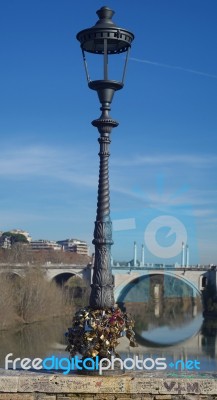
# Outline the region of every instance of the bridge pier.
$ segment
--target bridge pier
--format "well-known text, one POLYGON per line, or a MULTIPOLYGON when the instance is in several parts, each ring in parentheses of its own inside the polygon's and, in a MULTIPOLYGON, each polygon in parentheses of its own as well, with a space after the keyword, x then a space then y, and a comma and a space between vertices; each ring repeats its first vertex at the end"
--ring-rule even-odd
POLYGON ((217 292, 217 270, 215 269, 209 271, 208 279, 208 283, 214 287, 215 287, 215 291, 217 292))

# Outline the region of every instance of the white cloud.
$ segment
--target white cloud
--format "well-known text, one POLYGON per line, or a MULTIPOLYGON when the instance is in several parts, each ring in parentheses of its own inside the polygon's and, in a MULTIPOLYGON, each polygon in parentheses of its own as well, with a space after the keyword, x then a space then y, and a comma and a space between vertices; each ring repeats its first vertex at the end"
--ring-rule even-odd
MULTIPOLYGON (((91 155, 86 154, 82 151, 69 151, 60 148, 56 149, 50 146, 45 147, 41 146, 29 146, 20 148, 18 147, 14 149, 8 148, 2 150, 0 162, 0 177, 9 179, 26 178, 34 176, 45 177, 50 177, 59 180, 68 181, 68 182, 84 186, 95 187, 97 182, 96 174, 94 172, 90 172, 89 164, 91 163, 91 155)), ((91 171, 95 169, 91 167, 91 171)))
MULTIPOLYGON (((193 165, 197 167, 212 166, 217 163, 217 157, 206 155, 197 156, 195 155, 164 155, 157 156, 155 155, 147 157, 141 156, 136 156, 131 159, 123 160, 119 159, 112 162, 113 167, 111 175, 111 189, 115 192, 139 201, 143 203, 143 206, 161 210, 166 212, 172 207, 183 207, 183 215, 192 215, 196 217, 207 217, 216 213, 212 205, 216 204, 217 189, 203 190, 201 181, 201 188, 180 185, 176 178, 177 170, 172 168, 175 164, 179 163, 183 168, 183 183, 188 170, 188 179, 190 174, 194 175, 194 169, 189 167, 193 165), (170 165, 171 176, 173 177, 173 184, 171 177, 160 194, 157 185, 150 180, 146 181, 144 189, 135 190, 131 188, 128 179, 128 174, 129 168, 124 168, 133 166, 138 167, 146 164, 152 168, 155 165, 161 166, 166 163, 170 165)), ((98 158, 89 151, 84 152, 83 148, 74 148, 71 152, 65 148, 57 148, 50 146, 30 146, 13 148, 8 146, 4 148, 1 154, 0 165, 0 178, 13 179, 30 179, 33 177, 43 177, 66 182, 84 187, 97 189, 98 175, 98 158)), ((138 186, 138 179, 136 182, 136 176, 133 172, 133 180, 138 186)))
POLYGON ((190 73, 201 76, 210 78, 217 79, 217 75, 208 73, 203 71, 199 71, 194 69, 187 68, 180 66, 176 66, 174 65, 157 62, 152 61, 144 59, 134 58, 135 57, 130 57, 130 60, 137 62, 142 63, 153 65, 159 67, 167 68, 181 71, 190 73))
POLYGON ((10 225, 10 229, 14 229, 17 224, 21 226, 22 224, 22 227, 24 223, 30 222, 41 221, 45 221, 49 220, 49 217, 44 215, 40 215, 40 213, 34 214, 35 213, 12 211, 14 210, 8 209, 10 210, 4 210, 4 212, 0 212, 0 222, 1 220, 0 230, 7 229, 8 229, 8 225, 10 225))
POLYGON ((195 217, 202 217, 200 218, 207 217, 213 215, 214 217, 217 213, 217 211, 215 209, 211 209, 207 208, 206 209, 202 208, 193 208, 190 210, 183 210, 183 214, 195 217))
POLYGON ((114 166, 139 166, 143 165, 154 166, 177 164, 182 164, 183 168, 190 165, 196 168, 209 167, 217 164, 217 156, 204 155, 182 154, 176 154, 170 155, 172 154, 156 155, 157 154, 149 156, 137 155, 131 158, 127 157, 123 159, 120 158, 116 159, 113 158, 111 165, 114 166))

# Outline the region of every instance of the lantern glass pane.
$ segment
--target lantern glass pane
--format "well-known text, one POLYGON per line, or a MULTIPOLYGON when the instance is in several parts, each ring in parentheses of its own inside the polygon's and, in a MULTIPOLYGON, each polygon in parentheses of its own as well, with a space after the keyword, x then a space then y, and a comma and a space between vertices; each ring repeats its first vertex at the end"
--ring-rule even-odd
POLYGON ((85 52, 86 59, 88 68, 88 72, 90 77, 90 80, 94 81, 95 80, 100 80, 105 78, 103 76, 104 72, 104 62, 103 55, 101 54, 98 55, 85 52))
MULTIPOLYGON (((89 76, 92 81, 97 80, 104 80, 104 55, 102 54, 98 54, 98 55, 85 52, 86 59, 87 63, 89 76)), ((126 56, 126 52, 122 55, 120 54, 116 54, 108 55, 108 79, 110 80, 114 80, 120 82, 122 81, 124 66, 126 56)))

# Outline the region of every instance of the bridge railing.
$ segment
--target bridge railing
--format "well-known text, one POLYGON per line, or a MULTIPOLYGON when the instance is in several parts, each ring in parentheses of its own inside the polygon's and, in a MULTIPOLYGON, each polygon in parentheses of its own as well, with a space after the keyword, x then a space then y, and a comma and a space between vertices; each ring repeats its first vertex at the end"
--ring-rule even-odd
POLYGON ((3 268, 25 268, 29 267, 30 268, 35 266, 33 265, 38 265, 43 268, 56 268, 60 269, 65 268, 65 269, 70 268, 85 268, 90 267, 90 264, 84 264, 80 265, 76 264, 72 264, 58 263, 60 264, 55 263, 55 264, 48 262, 47 262, 43 264, 33 263, 0 263, 0 269, 3 268))
POLYGON ((163 266, 155 265, 136 266, 120 265, 113 265, 112 268, 112 270, 128 270, 132 271, 146 270, 165 270, 188 271, 197 271, 212 270, 217 269, 215 266, 215 268, 212 266, 200 266, 196 266, 198 265, 185 267, 177 266, 173 266, 161 265, 163 266))

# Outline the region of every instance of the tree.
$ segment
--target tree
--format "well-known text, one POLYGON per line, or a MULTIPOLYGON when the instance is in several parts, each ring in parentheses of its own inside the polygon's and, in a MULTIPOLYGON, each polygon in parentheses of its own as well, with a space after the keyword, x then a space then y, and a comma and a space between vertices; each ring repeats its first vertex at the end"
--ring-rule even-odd
POLYGON ((63 311, 63 305, 64 299, 62 290, 58 288, 55 282, 48 282, 44 275, 44 271, 39 267, 32 267, 31 269, 27 269, 26 273, 24 277, 18 281, 16 281, 16 285, 14 287, 14 294, 16 309, 17 314, 23 321, 28 323, 45 319, 49 317, 62 315, 63 311))
POLYGON ((15 243, 28 243, 28 241, 25 235, 18 233, 18 234, 10 232, 11 231, 7 231, 2 234, 2 238, 9 237, 11 241, 12 246, 15 243))

